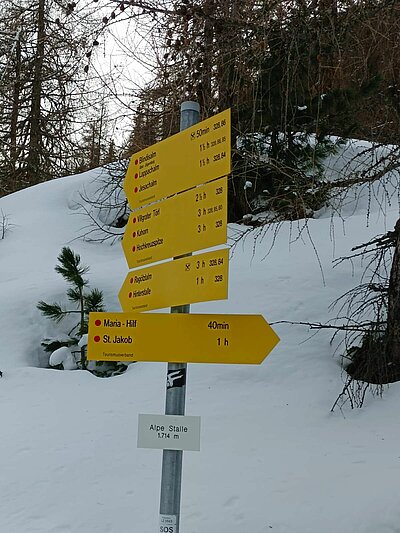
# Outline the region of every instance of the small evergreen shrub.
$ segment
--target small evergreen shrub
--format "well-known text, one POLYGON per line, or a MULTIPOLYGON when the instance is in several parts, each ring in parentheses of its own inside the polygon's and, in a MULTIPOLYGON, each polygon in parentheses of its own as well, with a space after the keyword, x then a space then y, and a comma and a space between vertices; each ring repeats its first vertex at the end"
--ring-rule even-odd
POLYGON ((324 137, 306 133, 284 134, 279 131, 264 135, 244 137, 241 141, 241 150, 245 164, 243 171, 247 180, 251 181, 253 186, 246 191, 247 200, 251 208, 256 212, 268 211, 274 214, 277 220, 295 220, 312 217, 314 213, 329 203, 330 185, 325 179, 325 171, 324 162, 327 157, 335 153, 343 143, 343 139, 324 137))
POLYGON ((89 268, 81 264, 81 258, 68 247, 63 247, 57 259, 58 263, 54 269, 61 275, 69 285, 66 295, 70 305, 66 307, 57 302, 49 303, 39 300, 37 307, 43 315, 57 323, 61 322, 68 317, 77 317, 69 331, 55 338, 44 338, 41 343, 46 352, 50 353, 49 364, 54 368, 73 370, 74 369, 86 369, 99 376, 105 376, 119 374, 126 370, 127 366, 121 363, 106 363, 96 362, 89 369, 86 354, 85 340, 88 329, 89 312, 104 312, 103 295, 97 288, 89 290, 88 280, 83 277, 88 273, 89 268))

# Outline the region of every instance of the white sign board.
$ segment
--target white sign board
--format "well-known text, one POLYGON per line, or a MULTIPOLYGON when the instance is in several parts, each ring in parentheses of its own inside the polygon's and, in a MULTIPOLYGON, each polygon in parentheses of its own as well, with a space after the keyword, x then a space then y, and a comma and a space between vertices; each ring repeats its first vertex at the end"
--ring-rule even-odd
POLYGON ((200 451, 200 417, 195 416, 162 415, 144 414, 139 414, 138 427, 138 448, 164 449, 194 451, 200 451))

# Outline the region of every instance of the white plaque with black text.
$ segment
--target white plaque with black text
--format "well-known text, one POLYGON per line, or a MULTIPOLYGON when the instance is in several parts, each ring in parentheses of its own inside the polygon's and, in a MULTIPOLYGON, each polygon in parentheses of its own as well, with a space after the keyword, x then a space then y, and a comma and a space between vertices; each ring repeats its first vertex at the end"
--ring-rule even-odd
POLYGON ((195 416, 162 415, 144 414, 139 414, 138 427, 138 448, 164 449, 194 451, 200 451, 200 417, 195 416))

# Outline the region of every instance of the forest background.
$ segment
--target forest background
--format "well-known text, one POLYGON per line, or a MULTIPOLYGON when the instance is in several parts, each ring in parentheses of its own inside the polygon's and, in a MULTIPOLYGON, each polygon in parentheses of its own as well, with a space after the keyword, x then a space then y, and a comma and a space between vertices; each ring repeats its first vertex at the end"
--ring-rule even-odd
MULTIPOLYGON (((82 0, 71 2, 56 0, 37 0, 33 2, 6 0, 1 4, 0 41, 0 136, 0 190, 3 195, 30 185, 128 157, 133 153, 178 131, 180 102, 190 99, 199 102, 203 118, 232 107, 234 142, 235 151, 230 200, 230 219, 236 221, 251 211, 251 199, 260 194, 268 195, 270 201, 281 192, 282 180, 293 189, 300 186, 299 174, 316 176, 315 165, 332 142, 332 137, 366 139, 375 143, 396 144, 399 130, 400 56, 398 2, 321 0, 312 2, 211 0, 173 2, 82 0), (268 162, 261 136, 268 137, 268 162), (243 184, 250 179, 253 187, 246 191, 243 184)), ((304 206, 291 206, 293 216, 304 215, 304 206)), ((274 208, 286 210, 275 201, 274 208)))
MULTIPOLYGON (((229 181, 229 220, 253 227, 283 220, 305 220, 351 187, 370 184, 397 174, 400 158, 398 143, 400 100, 400 4, 396 1, 375 1, 191 0, 116 0, 34 0, 4 0, 0 7, 0 196, 41 182, 108 164, 111 187, 119 194, 129 155, 179 131, 179 104, 186 99, 199 102, 203 119, 227 108, 232 109, 233 166, 229 181), (348 164, 334 182, 327 180, 322 160, 352 139, 368 140, 365 151, 370 163, 359 168, 348 164)), ((394 231, 365 245, 362 253, 378 249, 378 257, 390 250, 390 265, 385 279, 377 266, 361 293, 375 313, 362 322, 361 306, 350 308, 347 317, 353 323, 338 326, 361 335, 363 353, 352 351, 353 362, 352 375, 376 383, 398 380, 400 373, 400 239, 398 223, 394 231), (375 352, 387 355, 377 363, 375 352)), ((119 212, 109 227, 123 227, 130 212, 125 199, 110 193, 105 201, 119 202, 119 212)))

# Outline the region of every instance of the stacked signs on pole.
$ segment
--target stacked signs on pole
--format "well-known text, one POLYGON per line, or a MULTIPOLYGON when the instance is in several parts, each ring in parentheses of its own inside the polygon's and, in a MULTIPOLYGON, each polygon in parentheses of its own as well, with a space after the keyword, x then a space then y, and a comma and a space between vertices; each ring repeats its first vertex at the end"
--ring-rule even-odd
POLYGON ((132 210, 123 239, 123 250, 130 270, 121 288, 119 298, 124 313, 92 313, 89 320, 88 360, 192 362, 259 364, 280 340, 261 315, 212 315, 178 314, 134 315, 138 312, 211 300, 227 298, 228 278, 228 249, 206 252, 188 257, 183 255, 227 243, 227 176, 231 170, 230 109, 184 130, 132 156, 124 183, 124 189, 132 210), (148 266, 177 256, 185 257, 148 266), (254 344, 251 339, 257 336, 258 340, 254 344))
MULTIPOLYGON (((230 109, 136 153, 131 159, 123 187, 132 210, 123 239, 123 248, 129 268, 133 269, 168 259, 226 243, 227 235, 227 177, 231 169, 230 109)), ((226 298, 228 289, 228 251, 220 251, 197 255, 192 259, 170 261, 128 274, 118 296, 124 312, 140 311, 226 298)))

